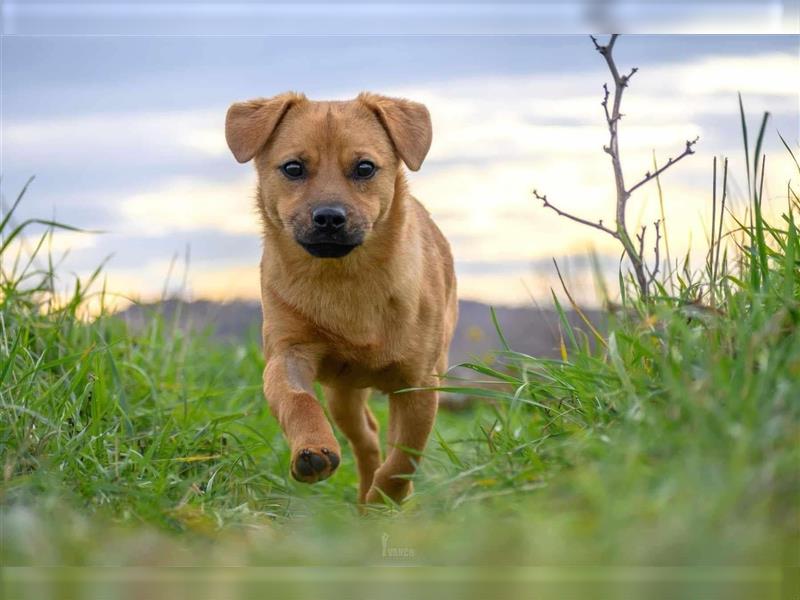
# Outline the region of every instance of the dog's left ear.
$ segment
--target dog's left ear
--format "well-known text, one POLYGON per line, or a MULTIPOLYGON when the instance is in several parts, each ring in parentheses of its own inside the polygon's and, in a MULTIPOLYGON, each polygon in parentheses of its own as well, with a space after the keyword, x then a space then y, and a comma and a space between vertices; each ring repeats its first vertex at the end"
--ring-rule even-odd
POLYGON ((432 126, 429 111, 423 104, 400 98, 393 98, 364 92, 357 99, 374 111, 383 126, 386 130, 399 156, 410 170, 417 171, 421 166, 429 150, 432 139, 432 126))

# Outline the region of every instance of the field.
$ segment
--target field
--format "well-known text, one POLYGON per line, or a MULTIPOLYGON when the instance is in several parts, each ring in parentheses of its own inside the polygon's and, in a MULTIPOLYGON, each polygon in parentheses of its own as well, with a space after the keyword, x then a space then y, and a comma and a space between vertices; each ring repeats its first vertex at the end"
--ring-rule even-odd
MULTIPOLYGON (((665 268, 649 301, 638 298, 633 282, 621 277, 622 303, 610 312, 607 333, 570 325, 563 312, 561 361, 525 356, 506 346, 499 330, 495 362, 469 365, 482 380, 481 386, 450 380, 446 387, 477 399, 460 410, 442 410, 416 480, 414 496, 402 506, 372 507, 362 516, 355 505, 356 477, 350 451, 334 478, 311 487, 296 483, 289 476, 287 448, 260 392, 263 362, 256 331, 246 344, 223 344, 206 335, 184 332, 155 312, 146 330, 134 332, 107 310, 90 320, 81 317, 88 303, 103 305, 102 273, 74 285, 71 296, 56 292, 65 281, 46 252, 48 233, 32 238, 33 256, 12 255, 13 241, 36 225, 54 229, 61 224, 14 222, 12 209, 2 221, 2 276, 0 283, 0 435, 3 598, 157 597, 154 583, 165 584, 171 598, 266 597, 321 597, 334 592, 369 598, 521 596, 564 598, 588 588, 594 595, 705 598, 797 597, 800 481, 800 334, 800 245, 797 198, 790 186, 780 220, 765 222, 757 184, 745 215, 725 214, 725 228, 713 233, 705 269, 665 268)), ((372 403, 385 431, 387 406, 380 396, 372 403)), ((757 149, 752 161, 754 182, 761 164, 757 149)))

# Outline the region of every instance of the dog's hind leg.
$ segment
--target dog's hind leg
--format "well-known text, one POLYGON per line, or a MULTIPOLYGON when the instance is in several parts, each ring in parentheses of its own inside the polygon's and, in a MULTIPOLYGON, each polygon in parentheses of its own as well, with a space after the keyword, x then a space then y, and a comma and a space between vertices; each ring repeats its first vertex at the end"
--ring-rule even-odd
POLYGON ((312 351, 304 351, 302 347, 293 346, 269 357, 264 373, 264 393, 273 414, 279 422, 289 443, 291 451, 291 471, 294 478, 301 482, 312 483, 328 478, 340 464, 340 449, 323 409, 313 394, 314 367, 312 351))
POLYGON ((364 503, 368 492, 372 484, 374 474, 381 462, 381 455, 377 421, 366 404, 371 390, 339 387, 326 387, 325 391, 330 413, 335 423, 348 439, 353 450, 359 475, 359 490, 358 499, 359 503, 364 503))
MULTIPOLYGON (((408 476, 412 475, 421 459, 421 455, 433 426, 437 408, 438 399, 437 392, 432 390, 420 390, 398 394, 391 394, 389 398, 390 409, 389 440, 390 449, 386 460, 375 473, 372 487, 367 494, 366 501, 370 503, 379 503, 383 501, 383 494, 398 503, 410 493, 412 486, 408 476)), ((430 386, 436 385, 433 381, 430 386)))

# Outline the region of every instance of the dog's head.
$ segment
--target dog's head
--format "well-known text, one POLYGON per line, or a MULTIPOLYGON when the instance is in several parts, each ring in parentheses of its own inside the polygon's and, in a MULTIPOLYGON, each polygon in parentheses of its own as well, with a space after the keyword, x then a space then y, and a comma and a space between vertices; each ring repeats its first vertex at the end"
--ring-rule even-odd
POLYGON ((395 185, 401 160, 411 171, 419 169, 429 149, 432 135, 430 116, 424 105, 407 100, 363 93, 354 100, 342 102, 315 102, 293 92, 271 98, 235 103, 228 110, 226 122, 226 139, 235 158, 242 163, 254 158, 259 178, 260 198, 264 218, 296 241, 312 256, 326 258, 342 258, 367 240, 374 227, 387 213, 395 194, 395 185))

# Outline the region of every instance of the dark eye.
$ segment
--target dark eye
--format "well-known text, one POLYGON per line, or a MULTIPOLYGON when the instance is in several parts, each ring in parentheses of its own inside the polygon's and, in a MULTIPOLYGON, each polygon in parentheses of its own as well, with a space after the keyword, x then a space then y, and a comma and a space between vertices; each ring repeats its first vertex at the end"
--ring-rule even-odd
POLYGON ((357 179, 367 179, 373 176, 377 169, 375 165, 371 161, 363 160, 358 163, 355 168, 354 173, 354 177, 357 179))
POLYGON ((305 173, 304 165, 298 161, 290 161, 281 166, 281 169, 286 176, 290 179, 298 179, 302 177, 305 173))

